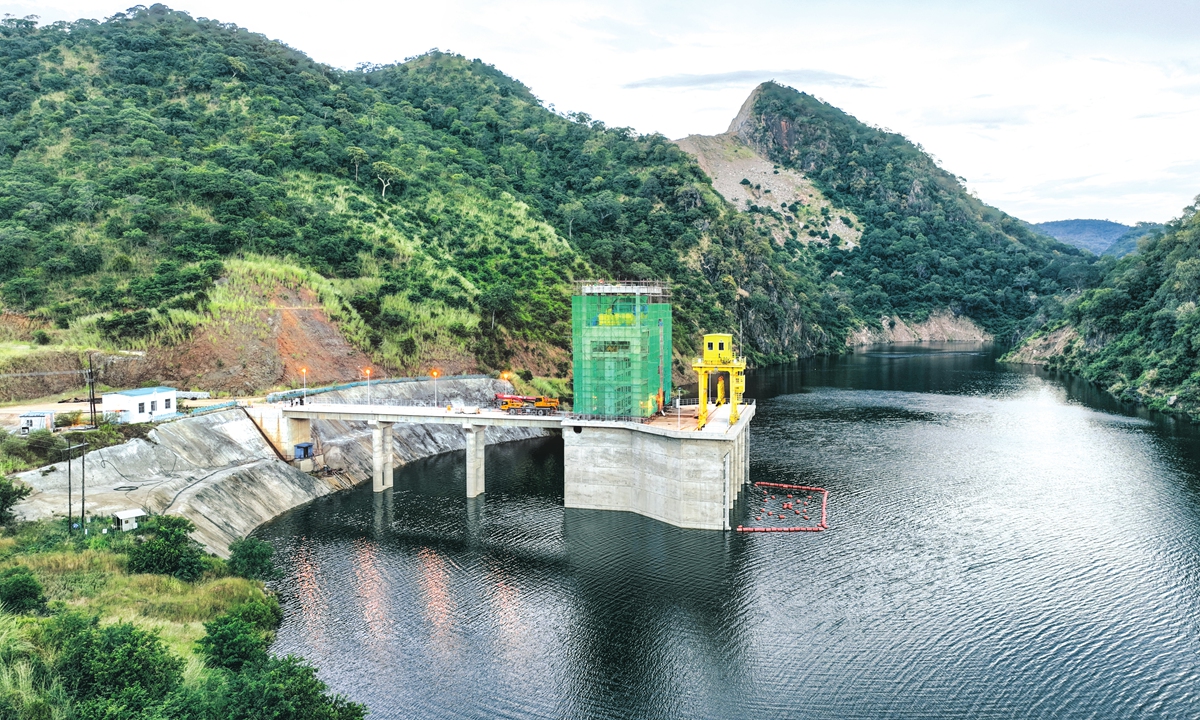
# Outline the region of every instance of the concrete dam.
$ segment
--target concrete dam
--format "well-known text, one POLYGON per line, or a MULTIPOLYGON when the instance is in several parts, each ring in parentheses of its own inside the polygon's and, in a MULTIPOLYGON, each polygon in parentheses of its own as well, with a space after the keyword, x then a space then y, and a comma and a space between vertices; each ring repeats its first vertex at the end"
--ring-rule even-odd
MULTIPOLYGON (((393 429, 396 425, 452 426, 462 431, 466 452, 466 495, 473 498, 485 492, 485 452, 487 428, 527 428, 561 432, 564 440, 564 501, 565 507, 635 512, 683 528, 730 530, 729 513, 747 480, 749 425, 755 414, 754 403, 743 401, 745 360, 734 355, 732 334, 704 335, 702 356, 692 363, 701 387, 696 403, 672 408, 666 399, 670 397, 671 314, 664 283, 580 283, 572 303, 575 403, 572 413, 518 414, 486 407, 327 403, 280 407, 273 416, 259 410, 260 425, 278 448, 311 448, 313 421, 365 424, 371 428, 372 486, 377 493, 391 487, 394 464, 393 429), (709 412, 709 377, 716 378, 716 406, 709 412)), ((303 457, 295 461, 306 469, 324 464, 323 456, 303 457)))
MULTIPOLYGON (((691 363, 700 381, 699 399, 671 402, 671 312, 662 283, 581 283, 573 300, 574 408, 559 413, 556 399, 546 399, 535 413, 509 412, 491 406, 514 391, 510 382, 485 378, 443 378, 439 395, 436 377, 316 392, 302 404, 285 402, 262 403, 155 424, 147 437, 86 454, 87 516, 132 509, 184 515, 197 525, 196 539, 221 556, 230 544, 281 513, 324 495, 350 488, 369 478, 377 493, 391 487, 394 467, 415 459, 465 449, 468 498, 486 493, 486 445, 561 433, 564 445, 564 501, 565 507, 633 512, 686 529, 728 530, 730 512, 748 478, 748 437, 756 406, 743 398, 745 361, 735 356, 731 334, 705 335, 701 355, 691 363), (709 380, 715 380, 716 404, 710 403, 709 380)), ((17 476, 35 491, 14 509, 20 519, 83 513, 78 474, 73 496, 65 462, 17 476)), ((84 460, 75 459, 75 474, 84 470, 84 460)))

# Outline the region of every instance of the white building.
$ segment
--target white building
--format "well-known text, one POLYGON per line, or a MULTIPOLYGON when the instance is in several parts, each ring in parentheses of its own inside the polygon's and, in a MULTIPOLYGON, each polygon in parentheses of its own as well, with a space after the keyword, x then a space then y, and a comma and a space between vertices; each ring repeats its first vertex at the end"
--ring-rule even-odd
POLYGON ((102 394, 101 410, 105 416, 113 416, 120 423, 137 423, 150 422, 177 417, 177 394, 174 388, 158 386, 102 394))
POLYGON ((32 411, 24 413, 19 416, 20 424, 20 434, 25 435, 34 430, 40 430, 44 429, 54 431, 55 413, 47 411, 32 411))
POLYGON ((146 512, 140 509, 118 511, 113 514, 115 529, 122 531, 130 531, 138 528, 137 518, 146 517, 146 512))

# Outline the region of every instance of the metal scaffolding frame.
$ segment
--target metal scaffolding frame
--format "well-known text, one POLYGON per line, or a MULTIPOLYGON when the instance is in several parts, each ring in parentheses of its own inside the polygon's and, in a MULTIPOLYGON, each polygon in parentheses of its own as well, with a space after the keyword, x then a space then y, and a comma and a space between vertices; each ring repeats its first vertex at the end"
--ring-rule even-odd
POLYGON ((577 284, 577 293, 572 299, 574 401, 574 415, 610 418, 623 417, 646 418, 662 410, 671 393, 671 306, 664 302, 654 302, 670 296, 667 284, 662 281, 605 282, 589 281, 577 284))

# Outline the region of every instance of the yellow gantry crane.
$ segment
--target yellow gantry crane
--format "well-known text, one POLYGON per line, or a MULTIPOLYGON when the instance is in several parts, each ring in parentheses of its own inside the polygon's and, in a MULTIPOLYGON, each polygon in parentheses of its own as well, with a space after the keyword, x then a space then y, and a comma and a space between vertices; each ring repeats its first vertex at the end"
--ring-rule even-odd
MULTIPOLYGON (((745 376, 746 360, 735 356, 733 349, 732 334, 706 334, 703 338, 703 348, 702 357, 693 361, 692 366, 698 376, 699 384, 699 402, 697 420, 697 430, 702 430, 708 421, 708 381, 711 374, 729 373, 730 426, 734 425, 738 420, 739 405, 745 390, 745 376)), ((725 377, 718 376, 717 391, 717 408, 726 402, 725 377)))

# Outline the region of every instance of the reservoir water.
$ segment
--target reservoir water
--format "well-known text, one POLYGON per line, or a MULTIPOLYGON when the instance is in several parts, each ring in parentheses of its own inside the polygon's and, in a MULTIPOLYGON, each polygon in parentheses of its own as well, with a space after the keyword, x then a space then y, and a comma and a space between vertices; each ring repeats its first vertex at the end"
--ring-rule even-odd
MULTIPOLYGON (((927 345, 861 350, 853 355, 768 368, 751 375, 747 395, 759 401, 750 446, 752 480, 817 485, 829 489, 829 531, 747 535, 681 530, 630 514, 563 509, 562 440, 551 438, 488 448, 486 496, 468 502, 462 453, 415 462, 397 470, 394 490, 377 496, 366 487, 315 501, 273 521, 256 534, 276 546, 285 619, 272 650, 307 657, 330 687, 368 705, 374 718, 1200 718, 1200 437, 1189 425, 1132 413, 1081 383, 998 364, 987 346, 927 345)), ((752 506, 742 503, 732 524, 747 522, 752 506)))

